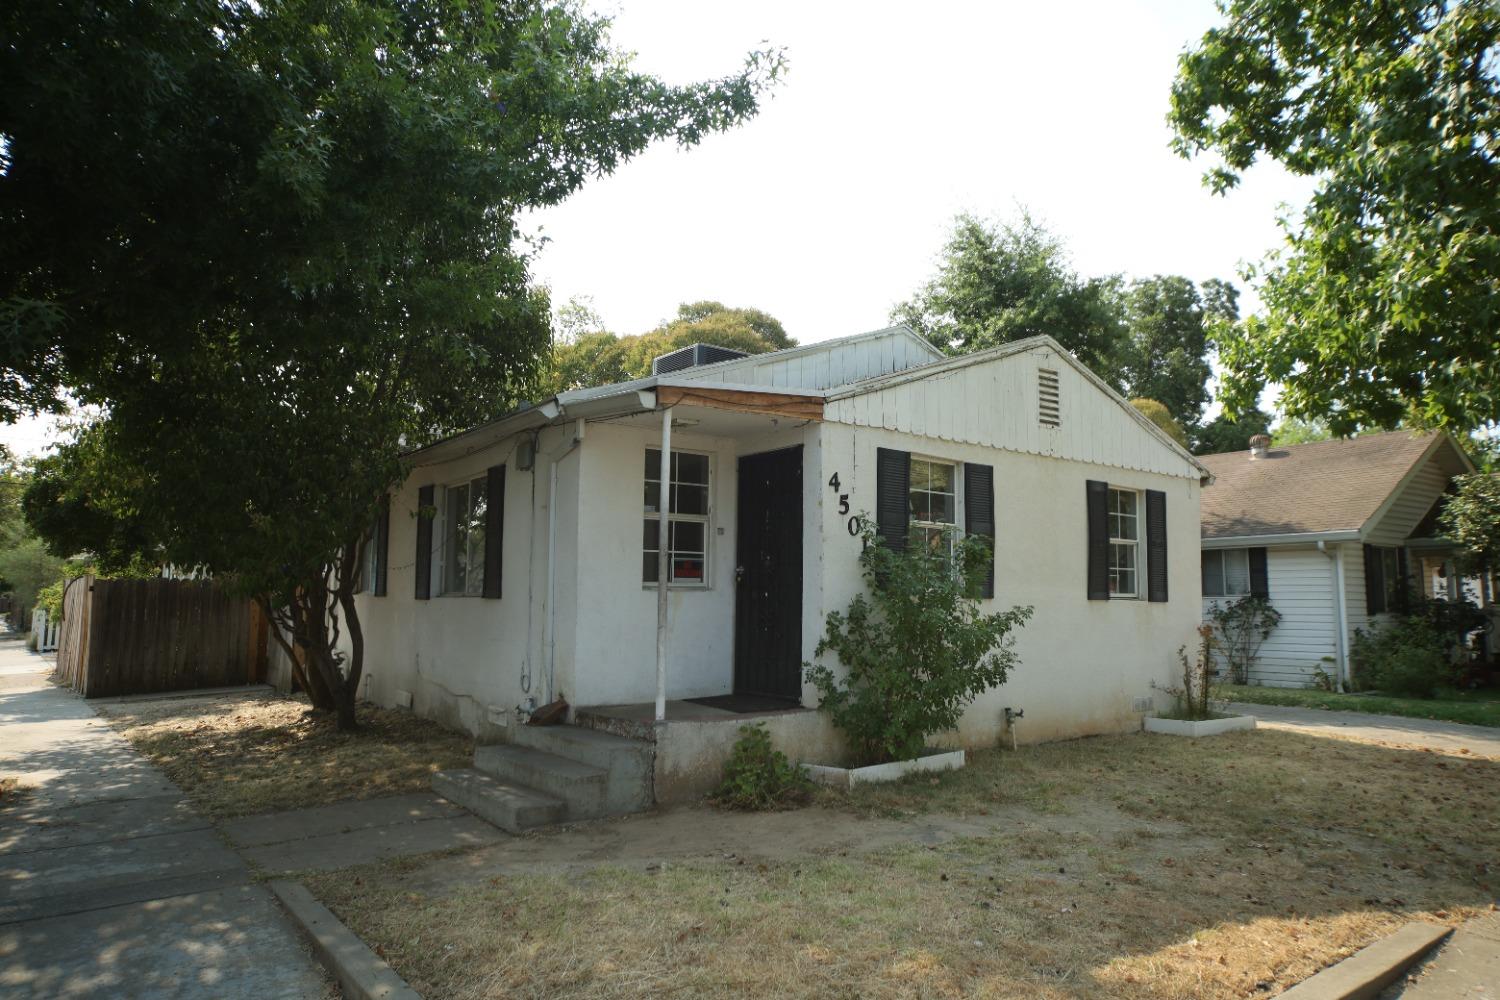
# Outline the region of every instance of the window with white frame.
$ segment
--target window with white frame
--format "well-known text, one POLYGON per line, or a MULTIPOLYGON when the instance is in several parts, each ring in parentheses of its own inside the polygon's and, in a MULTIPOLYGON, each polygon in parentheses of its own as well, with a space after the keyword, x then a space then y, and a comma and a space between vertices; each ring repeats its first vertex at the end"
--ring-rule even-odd
MULTIPOLYGON (((675 585, 704 586, 707 581, 707 544, 709 536, 710 492, 710 461, 708 455, 672 450, 671 456, 670 484, 666 492, 669 505, 668 582, 675 585)), ((646 449, 645 460, 642 579, 644 583, 656 583, 658 579, 660 540, 660 514, 663 492, 660 479, 661 453, 659 449, 646 449)))
POLYGON ((914 543, 923 544, 933 551, 941 551, 951 558, 957 521, 957 468, 955 464, 926 459, 913 456, 910 461, 909 507, 910 517, 910 530, 914 543))
POLYGON ((1228 598, 1235 599, 1250 596, 1251 588, 1248 548, 1232 548, 1203 551, 1201 555, 1202 589, 1204 598, 1228 598))
POLYGON ((1110 487, 1107 505, 1109 544, 1108 576, 1110 596, 1116 598, 1133 598, 1139 595, 1140 496, 1136 491, 1110 487))
POLYGON ((485 528, 487 505, 487 481, 483 476, 468 482, 450 486, 445 490, 443 564, 443 594, 474 596, 482 595, 484 583, 485 528))

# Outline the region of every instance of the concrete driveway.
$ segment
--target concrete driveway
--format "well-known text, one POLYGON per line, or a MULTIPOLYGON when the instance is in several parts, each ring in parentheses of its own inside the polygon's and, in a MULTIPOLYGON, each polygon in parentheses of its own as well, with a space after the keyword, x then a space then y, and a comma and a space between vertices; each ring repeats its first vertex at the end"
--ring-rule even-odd
POLYGON ((0 639, 0 776, 18 778, 23 789, 16 801, 0 807, 0 994, 6 997, 253 998, 314 998, 332 995, 330 985, 267 890, 251 882, 244 862, 187 805, 178 790, 76 696, 46 681, 52 666, 9 633, 0 639))
POLYGON ((1229 709, 1232 713, 1256 716, 1260 727, 1300 732, 1310 735, 1349 739, 1398 747, 1419 749, 1500 760, 1500 729, 1441 721, 1353 712, 1241 703, 1230 703, 1229 709))

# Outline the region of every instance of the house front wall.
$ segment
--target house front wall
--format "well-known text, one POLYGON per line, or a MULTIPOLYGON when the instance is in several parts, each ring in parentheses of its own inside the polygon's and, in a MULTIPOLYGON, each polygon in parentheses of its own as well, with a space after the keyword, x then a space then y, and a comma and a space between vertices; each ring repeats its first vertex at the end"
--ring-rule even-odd
MULTIPOLYGON (((1033 617, 1016 635, 1017 667, 1005 684, 980 696, 965 713, 956 732, 944 734, 939 743, 977 747, 995 744, 1002 736, 1005 706, 1025 711, 1016 735, 1021 743, 1137 729, 1147 707, 1163 705, 1162 688, 1181 681, 1176 649, 1193 644, 1201 611, 1199 559, 1199 485, 1196 478, 1117 467, 847 423, 823 424, 818 506, 824 582, 817 604, 809 603, 803 635, 815 639, 829 610, 843 610, 863 586, 858 563, 860 540, 850 534, 847 515, 840 512, 837 494, 848 493, 852 513, 874 513, 877 448, 890 448, 945 461, 988 464, 994 467, 996 588, 990 608, 1032 605, 1033 617), (1131 599, 1087 600, 1086 482, 1090 479, 1138 490, 1159 489, 1167 495, 1169 599, 1160 603, 1131 599), (835 473, 841 485, 837 492, 827 484, 835 473)), ((815 689, 804 691, 805 703, 816 703, 815 689)))
MULTIPOLYGON (((660 447, 660 427, 598 423, 589 426, 582 455, 578 581, 573 650, 559 673, 568 678, 562 688, 573 705, 592 706, 648 702, 655 699, 657 599, 656 585, 642 582, 645 452, 660 447)), ((737 491, 737 462, 741 456, 796 446, 803 446, 804 605, 818 586, 813 508, 819 441, 817 425, 793 420, 765 421, 764 429, 727 437, 704 436, 684 427, 673 431, 672 450, 703 453, 710 457, 711 505, 708 522, 707 585, 669 588, 667 694, 672 699, 726 694, 733 690, 737 491)))
MULTIPOLYGON (((536 438, 537 458, 531 471, 518 469, 517 448, 532 435, 514 435, 468 455, 435 465, 418 466, 391 498, 387 564, 387 595, 377 597, 366 591, 355 598, 366 642, 364 696, 379 704, 411 707, 415 712, 483 736, 504 725, 527 697, 545 700, 548 658, 546 606, 551 463, 558 458, 558 516, 554 544, 557 555, 557 593, 570 594, 576 557, 577 455, 566 455, 572 427, 547 428, 536 438), (501 599, 445 594, 442 587, 446 531, 441 515, 434 523, 431 558, 431 598, 422 601, 415 597, 420 487, 433 485, 435 505, 441 512, 445 488, 483 477, 489 466, 506 465, 501 599)), ((559 631, 558 655, 567 656, 571 633, 559 631)))

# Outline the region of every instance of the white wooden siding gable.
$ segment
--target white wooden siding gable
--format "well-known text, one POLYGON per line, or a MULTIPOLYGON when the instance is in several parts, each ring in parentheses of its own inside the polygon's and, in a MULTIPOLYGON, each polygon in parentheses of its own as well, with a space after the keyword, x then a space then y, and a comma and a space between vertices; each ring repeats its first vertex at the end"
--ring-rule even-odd
POLYGON ((921 436, 1199 480, 1207 470, 1049 337, 1037 337, 860 383, 829 393, 824 420, 898 431, 921 436), (1060 427, 1043 426, 1039 418, 1040 390, 1037 370, 1045 368, 1058 373, 1060 427))
POLYGON ((906 326, 898 326, 878 331, 672 372, 672 378, 742 386, 796 388, 824 390, 930 363, 944 357, 939 350, 906 326))
POLYGON ((1431 509, 1433 505, 1446 489, 1452 476, 1473 470, 1472 464, 1447 434, 1434 438, 1433 444, 1365 525, 1362 532, 1364 538, 1370 545, 1401 546, 1431 509))

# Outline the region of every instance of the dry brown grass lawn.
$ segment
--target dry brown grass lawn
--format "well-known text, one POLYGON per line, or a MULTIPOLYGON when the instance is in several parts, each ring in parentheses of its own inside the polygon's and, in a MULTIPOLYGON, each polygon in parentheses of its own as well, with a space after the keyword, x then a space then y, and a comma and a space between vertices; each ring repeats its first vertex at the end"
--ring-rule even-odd
POLYGON ((206 816, 226 818, 427 789, 432 772, 471 764, 473 740, 411 714, 362 704, 357 711, 361 730, 353 734, 337 733, 331 716, 311 712, 305 699, 222 697, 102 704, 97 708, 125 737, 165 772, 206 816))
POLYGON ((1199 741, 1140 736, 1095 739, 977 756, 967 770, 840 799, 852 828, 910 816, 912 845, 763 861, 714 854, 650 869, 543 870, 434 892, 411 864, 320 876, 312 888, 427 997, 628 997, 664 994, 687 997, 1117 997, 1215 998, 1271 996, 1413 918, 1456 923, 1494 900, 1491 866, 1500 862, 1500 764, 1264 731, 1199 741), (929 810, 992 819, 988 835, 921 846, 929 810))

